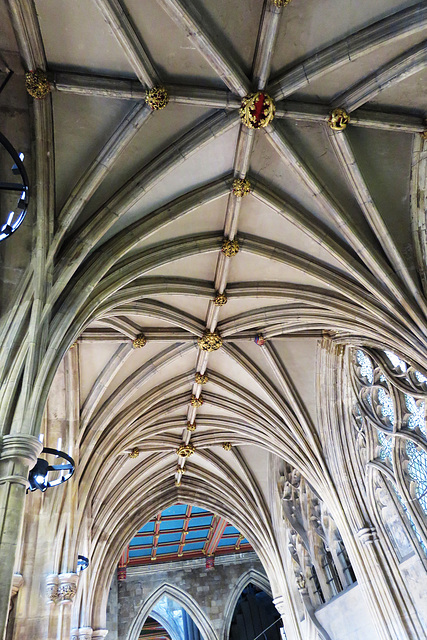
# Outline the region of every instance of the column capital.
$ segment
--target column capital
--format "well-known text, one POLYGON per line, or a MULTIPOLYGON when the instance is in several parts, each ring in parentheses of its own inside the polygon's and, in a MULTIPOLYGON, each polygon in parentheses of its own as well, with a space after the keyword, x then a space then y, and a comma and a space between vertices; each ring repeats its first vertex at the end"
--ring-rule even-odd
POLYGON ((43 447, 42 443, 34 436, 27 434, 7 434, 0 437, 0 484, 7 483, 21 484, 27 487, 28 475, 28 469, 35 465, 37 458, 43 447))
POLYGON ((77 591, 77 587, 78 577, 76 573, 71 573, 67 573, 59 574, 58 579, 59 583, 58 586, 58 598, 59 604, 66 604, 72 602, 77 591))
POLYGON ((364 545, 371 544, 379 540, 375 527, 367 526, 363 528, 358 530, 356 534, 360 541, 364 545))
POLYGON ((98 630, 93 630, 92 636, 92 640, 104 640, 108 633, 108 630, 106 629, 96 629, 98 630))
POLYGON ((0 437, 0 461, 20 461, 29 466, 34 465, 43 447, 42 443, 34 436, 27 434, 8 434, 0 437))

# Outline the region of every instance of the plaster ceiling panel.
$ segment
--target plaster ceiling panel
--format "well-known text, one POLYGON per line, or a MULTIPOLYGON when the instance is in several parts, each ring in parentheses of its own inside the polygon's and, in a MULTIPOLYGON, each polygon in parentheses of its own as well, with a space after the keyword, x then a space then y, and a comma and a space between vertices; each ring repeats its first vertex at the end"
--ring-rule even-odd
POLYGON ((55 150, 56 194, 58 209, 62 206, 75 184, 81 177, 83 172, 94 159, 105 143, 105 139, 111 134, 129 110, 129 106, 126 102, 118 100, 106 100, 101 98, 60 93, 55 91, 52 96, 55 132, 55 150))
POLYGON ((245 0, 244 4, 239 0, 217 0, 213 2, 209 0, 197 0, 197 6, 203 7, 203 11, 209 18, 208 24, 216 35, 222 30, 221 37, 225 46, 225 53, 247 74, 251 73, 259 26, 261 19, 263 3, 258 0, 245 0))
MULTIPOLYGON (((319 182, 326 187, 327 191, 340 203, 347 213, 348 217, 363 226, 363 217, 353 196, 350 192, 323 127, 314 123, 296 123, 292 125, 287 121, 286 125, 281 124, 281 129, 285 134, 289 143, 319 182)), ((316 218, 331 228, 339 235, 331 217, 327 216, 317 203, 310 192, 293 169, 285 164, 268 141, 267 136, 256 136, 254 152, 251 159, 251 173, 258 174, 265 183, 271 184, 276 191, 285 195, 291 194, 291 198, 301 205, 316 218)), ((366 224, 366 233, 370 233, 366 224)))
MULTIPOLYGON (((264 402, 268 404, 270 403, 268 395, 256 381, 234 358, 227 354, 225 350, 221 350, 210 354, 207 372, 212 371, 216 372, 235 382, 242 387, 247 389, 258 397, 264 402)), ((244 354, 248 353, 252 359, 252 352, 250 348, 253 343, 239 342, 235 343, 244 354)), ((265 364, 265 360, 260 359, 258 364, 265 364)), ((254 345, 259 352, 261 351, 257 345, 254 345)))
POLYGON ((407 7, 417 4, 418 0, 377 0, 371 3, 359 2, 352 0, 323 0, 320 4, 311 0, 298 0, 283 9, 275 52, 273 57, 272 66, 273 73, 288 65, 317 52, 327 46, 347 37, 353 32, 375 23, 379 20, 407 7))
POLYGON ((144 43, 145 48, 149 55, 162 80, 168 82, 200 82, 206 85, 224 88, 222 81, 194 45, 187 39, 184 29, 180 28, 159 5, 151 0, 126 0, 126 6, 144 43))
POLYGON ((198 278, 212 281, 212 279, 217 261, 218 251, 213 251, 205 254, 198 254, 170 262, 149 271, 147 275, 183 277, 194 277, 196 272, 198 278))
POLYGON ((255 235, 296 248, 309 254, 339 269, 343 268, 341 262, 334 258, 328 250, 309 236, 304 230, 298 227, 297 223, 292 223, 284 217, 254 198, 247 198, 244 202, 241 212, 239 222, 239 231, 255 235))
POLYGON ((269 500, 269 452, 263 448, 251 445, 248 446, 240 445, 239 450, 246 462, 255 480, 262 492, 267 505, 269 500))
MULTIPOLYGON (((187 213, 178 219, 169 223, 158 231, 150 238, 152 242, 160 242, 170 240, 178 236, 191 235, 197 229, 198 233, 213 231, 223 229, 228 196, 228 194, 213 201, 207 203, 187 213)), ((145 241, 143 240, 139 246, 145 241)))
POLYGON ((361 81, 413 47, 424 40, 426 36, 425 31, 383 46, 365 55, 343 65, 317 78, 313 79, 307 87, 293 94, 288 99, 296 100, 317 101, 328 103, 335 101, 339 103, 339 96, 361 81))
MULTIPOLYGON (((102 182, 87 206, 82 215, 83 220, 100 207, 124 184, 141 169, 146 166, 157 156, 171 145, 184 133, 196 126, 198 122, 205 119, 210 113, 209 109, 170 103, 166 109, 154 112, 139 130, 121 154, 117 158, 108 174, 107 179, 102 182)), ((123 101, 125 115, 130 112, 134 103, 127 101, 123 101)), ((108 136, 113 135, 114 128, 110 122, 105 144, 108 136)))
POLYGON ((403 80, 399 83, 380 93, 370 104, 374 104, 381 108, 388 109, 406 109, 411 112, 418 111, 425 115, 427 111, 427 70, 424 70, 409 77, 403 80))
POLYGON ((96 380, 98 376, 114 354, 120 345, 116 343, 104 341, 102 343, 96 342, 89 342, 83 341, 78 344, 80 367, 80 396, 81 404, 83 404, 89 392, 96 380))
POLYGON ((134 76, 134 72, 122 49, 108 27, 95 3, 84 0, 36 0, 36 7, 43 39, 48 65, 62 65, 100 74, 105 74, 117 72, 124 73, 134 76))
POLYGON ((410 172, 412 153, 413 136, 394 132, 366 130, 361 128, 355 129, 349 128, 349 138, 356 160, 373 199, 393 239, 409 266, 414 266, 412 238, 410 220, 410 205, 409 201, 410 185, 410 172))
POLYGON ((304 339, 298 338, 289 338, 272 341, 274 347, 282 361, 286 370, 290 376, 295 387, 310 415, 312 420, 316 425, 316 392, 318 339, 305 337, 304 339))
MULTIPOLYGON (((157 209, 183 194, 202 185, 210 182, 231 171, 234 156, 237 137, 238 127, 234 127, 232 131, 227 132, 215 139, 172 170, 140 199, 104 236, 103 242, 111 237, 126 226, 142 219, 148 213, 157 209)), ((155 235, 151 241, 156 242, 155 235)))
POLYGON ((155 296, 155 300, 182 311, 186 314, 203 322, 206 316, 208 305, 208 299, 204 297, 177 295, 166 294, 155 296))
POLYGON ((272 259, 261 257, 245 252, 244 248, 233 261, 230 269, 229 282, 238 282, 247 280, 248 273, 256 273, 257 279, 278 281, 286 283, 310 285, 317 287, 323 287, 328 286, 318 279, 304 272, 292 267, 278 262, 272 259))
MULTIPOLYGON (((124 381, 128 380, 131 382, 139 368, 144 367, 145 364, 150 364, 150 360, 171 349, 171 344, 167 345, 153 341, 148 341, 144 348, 134 350, 131 355, 116 372, 102 397, 105 402, 113 401, 112 395, 124 381)), ((127 401, 125 406, 134 400, 136 396, 145 395, 145 382, 136 386, 132 395, 127 401)), ((192 350, 177 359, 181 364, 183 360, 187 360, 187 368, 192 361, 192 350)), ((147 382, 156 377, 158 372, 147 366, 147 382)), ((172 376, 170 364, 164 366, 169 372, 169 377, 172 376)), ((174 361, 171 361, 172 366, 174 361)))

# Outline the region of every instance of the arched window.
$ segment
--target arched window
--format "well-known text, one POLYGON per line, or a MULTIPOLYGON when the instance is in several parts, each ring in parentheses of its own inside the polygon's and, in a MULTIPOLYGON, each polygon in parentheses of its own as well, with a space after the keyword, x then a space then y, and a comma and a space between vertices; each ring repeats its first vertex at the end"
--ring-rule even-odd
POLYGON ((363 448, 362 463, 376 467, 381 473, 384 480, 392 487, 398 509, 405 514, 416 540, 423 551, 427 556, 427 444, 426 417, 427 377, 404 361, 392 351, 376 351, 369 349, 357 349, 355 353, 353 382, 358 400, 354 412, 354 418, 359 448, 363 448))

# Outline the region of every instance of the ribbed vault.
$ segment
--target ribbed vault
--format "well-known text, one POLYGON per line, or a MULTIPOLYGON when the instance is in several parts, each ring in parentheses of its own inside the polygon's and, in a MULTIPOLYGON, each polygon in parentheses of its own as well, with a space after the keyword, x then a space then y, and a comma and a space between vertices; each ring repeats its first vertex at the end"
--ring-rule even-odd
POLYGON ((32 104, 34 135, 33 180, 36 187, 31 214, 35 232, 33 254, 0 327, 1 420, 7 434, 24 428, 37 437, 44 428, 43 417, 50 388, 61 363, 80 371, 73 399, 78 416, 74 443, 79 490, 72 555, 86 542, 91 559, 90 577, 85 579, 77 626, 104 627, 107 585, 120 555, 141 522, 178 500, 210 509, 228 519, 245 534, 265 566, 274 596, 287 590, 281 554, 267 504, 274 478, 270 477, 268 460, 285 459, 303 474, 327 504, 344 534, 351 530, 340 505, 319 438, 318 411, 321 387, 316 368, 319 345, 324 336, 341 345, 391 349, 427 376, 425 205, 427 138, 424 132, 427 2, 379 0, 359 3, 352 13, 336 0, 251 1, 159 0, 74 0, 72 10, 65 0, 6 1, 25 69, 44 68, 51 83, 51 95, 32 104), (267 92, 276 102, 276 118, 262 130, 246 128, 239 117, 240 100, 252 91, 267 92), (351 116, 346 130, 334 131, 328 125, 330 110, 344 107, 351 116), (164 86, 170 99, 164 109, 152 110, 146 92, 164 86), (205 333, 219 333, 224 343, 216 352, 200 350, 198 340, 205 333), (135 341, 142 333, 147 341, 140 349, 135 341), (237 191, 247 179, 249 194, 237 191))

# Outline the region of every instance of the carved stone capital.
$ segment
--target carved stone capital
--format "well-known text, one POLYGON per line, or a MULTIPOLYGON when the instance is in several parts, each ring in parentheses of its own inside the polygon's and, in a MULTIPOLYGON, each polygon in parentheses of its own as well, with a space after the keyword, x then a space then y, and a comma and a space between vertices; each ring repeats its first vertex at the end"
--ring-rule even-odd
POLYGON ((58 591, 59 579, 57 574, 49 574, 46 579, 46 596, 49 603, 56 604, 59 599, 58 591))
POLYGON ((362 544, 364 545, 373 543, 379 539, 375 527, 365 527, 357 531, 357 536, 362 544))
POLYGON ((93 634, 93 629, 90 627, 82 627, 78 629, 78 636, 79 640, 92 640, 93 634))
POLYGON ((65 573, 58 576, 59 580, 58 591, 58 600, 60 604, 66 604, 72 602, 77 591, 77 584, 78 578, 77 574, 73 573, 65 573))
POLYGON ((92 640, 104 640, 108 633, 108 630, 104 629, 96 629, 98 630, 94 630, 92 634, 92 640))

